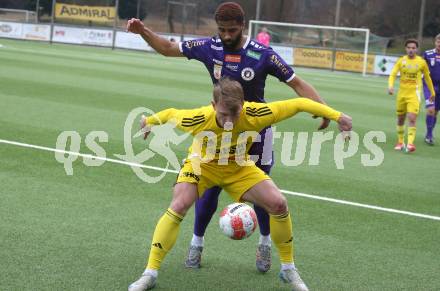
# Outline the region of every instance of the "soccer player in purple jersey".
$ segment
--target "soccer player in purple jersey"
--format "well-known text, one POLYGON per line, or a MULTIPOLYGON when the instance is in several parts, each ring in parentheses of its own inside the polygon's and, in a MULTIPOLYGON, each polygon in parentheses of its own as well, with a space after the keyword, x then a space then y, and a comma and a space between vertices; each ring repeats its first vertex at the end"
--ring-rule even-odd
POLYGON ((425 51, 423 56, 428 65, 429 70, 430 74, 434 87, 436 97, 434 102, 429 100, 430 94, 429 88, 426 83, 423 79, 425 102, 426 100, 426 120, 427 132, 425 138, 425 142, 430 145, 434 145, 434 140, 433 131, 436 124, 438 111, 440 110, 440 96, 439 98, 440 90, 440 33, 435 38, 435 48, 430 50, 425 51))
MULTIPOLYGON (((315 89, 309 84, 296 75, 291 67, 273 50, 251 39, 243 34, 245 27, 244 11, 239 4, 232 2, 226 2, 219 5, 215 13, 215 18, 218 29, 218 34, 211 38, 204 38, 177 43, 161 37, 148 28, 138 19, 130 19, 127 24, 127 31, 138 34, 154 49, 164 56, 181 57, 198 60, 204 64, 208 71, 215 85, 221 77, 226 76, 239 82, 243 88, 245 101, 265 102, 264 95, 265 82, 268 75, 274 76, 289 86, 300 96, 304 96, 320 103, 324 103, 315 89)), ((197 200, 195 208, 196 213, 193 236, 185 266, 199 269, 203 247, 205 230, 217 208, 218 198, 221 190, 218 186, 206 191, 201 199, 197 200)), ((266 211, 261 207, 254 205, 260 228, 260 238, 256 254, 256 267, 261 272, 267 272, 271 265, 271 243, 269 223, 269 217, 266 211)), ((272 141, 272 132, 270 126, 261 132, 261 142, 253 144, 248 154, 260 156, 256 165, 268 174, 273 164, 272 141)), ((324 118, 319 129, 323 129, 328 126, 329 120, 324 118)))

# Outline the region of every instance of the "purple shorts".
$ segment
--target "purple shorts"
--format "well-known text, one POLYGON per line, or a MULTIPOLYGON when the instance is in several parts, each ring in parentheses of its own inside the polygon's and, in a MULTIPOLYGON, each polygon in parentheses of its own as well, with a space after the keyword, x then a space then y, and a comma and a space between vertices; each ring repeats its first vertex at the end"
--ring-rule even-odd
POLYGON ((434 106, 436 111, 440 111, 440 85, 434 85, 435 94, 436 94, 435 102, 429 102, 430 92, 426 85, 424 85, 423 88, 425 100, 425 108, 428 108, 434 106))

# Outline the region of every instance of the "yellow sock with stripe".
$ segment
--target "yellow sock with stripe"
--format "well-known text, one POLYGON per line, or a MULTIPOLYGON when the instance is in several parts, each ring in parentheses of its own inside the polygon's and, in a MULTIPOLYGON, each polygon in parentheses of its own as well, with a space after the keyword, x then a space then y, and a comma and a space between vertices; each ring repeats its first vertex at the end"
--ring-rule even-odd
POLYGON ((270 215, 270 223, 271 237, 274 244, 278 250, 280 258, 281 263, 293 263, 293 235, 291 218, 289 212, 279 215, 270 215))
POLYGON ((416 127, 408 127, 408 144, 414 144, 414 142, 416 134, 416 127))
POLYGON ((148 263, 146 267, 148 269, 158 270, 164 258, 169 250, 171 250, 175 243, 179 232, 180 224, 183 219, 183 217, 169 208, 168 208, 165 214, 161 217, 156 226, 153 236, 148 263))
POLYGON ((398 124, 397 129, 398 139, 398 143, 404 143, 404 126, 399 126, 398 124))

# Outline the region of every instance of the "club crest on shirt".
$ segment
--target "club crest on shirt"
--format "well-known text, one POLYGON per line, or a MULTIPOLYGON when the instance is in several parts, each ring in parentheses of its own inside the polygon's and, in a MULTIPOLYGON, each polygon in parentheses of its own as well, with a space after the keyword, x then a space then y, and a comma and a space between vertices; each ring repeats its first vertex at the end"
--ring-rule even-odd
POLYGON ((214 78, 218 80, 221 78, 222 66, 217 64, 214 64, 213 71, 214 78))
POLYGON ((434 66, 436 61, 436 59, 434 58, 430 58, 430 62, 431 66, 434 66))
POLYGON ((244 68, 241 72, 241 75, 242 79, 246 81, 250 81, 254 78, 255 74, 254 70, 252 68, 248 67, 244 68))

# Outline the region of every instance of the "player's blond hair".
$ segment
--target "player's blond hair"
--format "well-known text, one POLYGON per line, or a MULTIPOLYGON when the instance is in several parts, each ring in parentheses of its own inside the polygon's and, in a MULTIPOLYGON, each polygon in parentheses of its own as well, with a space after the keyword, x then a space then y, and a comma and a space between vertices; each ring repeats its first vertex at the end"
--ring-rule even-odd
POLYGON ((436 40, 440 40, 440 33, 438 34, 437 34, 435 38, 436 40))
POLYGON ((221 102, 229 109, 231 113, 236 113, 244 103, 244 94, 243 89, 240 83, 227 77, 222 77, 218 82, 218 83, 214 85, 213 96, 214 102, 217 103, 221 102))

